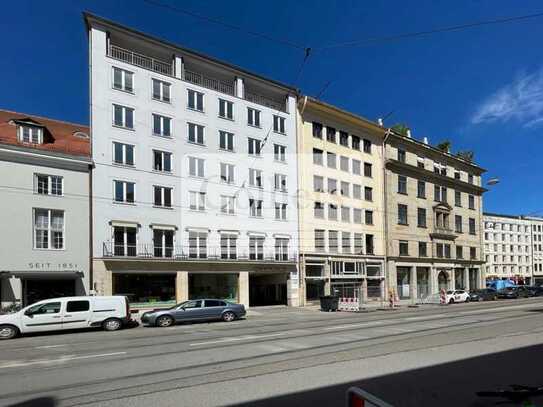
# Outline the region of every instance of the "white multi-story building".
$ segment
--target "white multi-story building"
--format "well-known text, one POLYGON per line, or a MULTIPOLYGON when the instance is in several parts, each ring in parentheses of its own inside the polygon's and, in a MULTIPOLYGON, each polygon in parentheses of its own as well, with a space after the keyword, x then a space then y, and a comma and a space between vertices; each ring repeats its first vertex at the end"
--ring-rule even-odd
POLYGON ((89 14, 84 14, 89 36, 92 155, 96 165, 93 174, 93 259, 94 287, 98 293, 128 294, 137 306, 143 307, 205 297, 215 297, 235 300, 247 305, 298 304, 297 246, 298 240, 296 141, 296 90, 212 58, 89 14))
POLYGON ((0 239, 1 254, 0 267, 0 306, 26 305, 46 298, 89 294, 90 171, 91 167, 88 127, 31 115, 0 110, 0 225, 5 232, 0 239))
POLYGON ((484 213, 483 219, 484 225, 484 234, 485 272, 487 280, 504 279, 511 279, 517 282, 529 284, 532 278, 532 221, 526 219, 520 216, 505 215, 489 213, 484 213))
POLYGON ((533 282, 538 284, 543 283, 543 218, 539 217, 527 216, 522 217, 531 223, 531 255, 533 278, 533 282))

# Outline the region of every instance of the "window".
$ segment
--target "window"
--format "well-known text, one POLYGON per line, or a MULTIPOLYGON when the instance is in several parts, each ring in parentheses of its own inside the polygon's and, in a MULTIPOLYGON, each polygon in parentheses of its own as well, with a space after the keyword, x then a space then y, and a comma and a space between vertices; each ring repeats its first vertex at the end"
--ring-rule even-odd
POLYGON ((29 308, 29 310, 33 315, 46 314, 53 314, 60 313, 61 307, 61 303, 59 302, 46 302, 48 303, 40 304, 36 305, 29 308))
POLYGON ((425 199, 426 198, 425 189, 425 185, 426 185, 424 181, 418 180, 417 185, 417 197, 425 199))
POLYGON ((43 129, 39 127, 33 126, 19 126, 19 137, 20 141, 25 143, 40 144, 43 142, 43 129))
POLYGON ((424 169, 425 167, 425 158, 421 156, 417 156, 417 167, 420 168, 424 169))
POLYGON ((317 165, 323 165, 323 151, 319 149, 313 149, 313 163, 317 165))
POLYGON ((341 232, 341 239, 342 253, 352 253, 351 238, 351 234, 348 232, 341 232))
POLYGON ((39 174, 35 174, 35 192, 39 194, 46 195, 50 195, 63 196, 63 177, 59 176, 47 175, 39 174))
POLYGON ((341 190, 340 192, 342 196, 350 197, 350 189, 349 187, 351 185, 347 182, 343 182, 342 180, 341 185, 341 190))
POLYGON ((253 217, 262 217, 262 205, 263 201, 261 200, 249 199, 250 216, 253 217))
POLYGON ((221 213, 226 214, 232 215, 235 214, 235 197, 233 196, 227 196, 221 195, 220 200, 221 198, 221 213))
POLYGON ((278 133, 285 134, 285 118, 277 115, 274 115, 273 118, 273 128, 274 132, 278 133))
POLYGON ((362 224, 362 211, 361 209, 353 208, 353 223, 360 224, 362 224))
POLYGON ((354 253, 357 254, 362 254, 363 252, 363 234, 361 233, 356 233, 355 231, 354 236, 354 253))
POLYGON ((136 256, 136 244, 137 228, 128 226, 113 226, 114 256, 136 256))
POLYGON ((476 233, 476 228, 475 219, 473 218, 469 218, 469 232, 471 235, 475 235, 476 233))
POLYGON ((402 175, 398 175, 398 193, 407 195, 407 177, 402 175))
POLYGON ((364 163, 364 176, 368 177, 372 177, 372 164, 368 163, 364 163))
POLYGON ((406 151, 398 148, 397 153, 397 160, 400 162, 405 163, 406 161, 406 151))
POLYGON ((189 142, 201 145, 205 145, 205 143, 204 126, 195 124, 193 123, 188 123, 188 140, 189 142))
POLYGON ((207 258, 207 233, 205 232, 193 231, 189 231, 189 258, 207 258))
POLYGON ((342 171, 349 172, 349 158, 344 156, 340 156, 340 168, 342 171))
POLYGON ((261 188, 263 187, 262 180, 262 172, 261 170, 253 169, 249 169, 249 185, 253 187, 261 188))
POLYGON ((314 235, 315 251, 320 252, 324 252, 325 250, 325 231, 320 229, 315 229, 314 231, 314 235))
POLYGON ((193 157, 189 157, 189 175, 191 176, 203 178, 205 175, 204 171, 205 165, 205 163, 204 159, 193 157))
POLYGON ((373 225, 373 211, 371 210, 365 210, 365 224, 368 225, 373 225))
POLYGON ((334 170, 337 166, 336 160, 337 161, 335 153, 327 152, 327 166, 330 168, 334 168, 334 170))
POLYGON ((264 242, 264 237, 256 236, 250 236, 249 239, 249 248, 250 260, 263 260, 264 256, 263 254, 264 242))
POLYGON ((344 131, 340 131, 339 134, 340 134, 340 138, 339 140, 341 145, 345 147, 349 147, 349 137, 348 133, 344 131))
POLYGON ((172 230, 161 229, 153 228, 153 237, 154 257, 172 257, 173 253, 174 231, 172 230))
POLYGON ((133 74, 132 72, 115 67, 113 67, 113 88, 119 90, 127 92, 132 93, 134 92, 133 79, 133 74))
POLYGON ((171 164, 172 160, 171 157, 172 153, 157 150, 153 150, 153 168, 155 171, 168 172, 172 172, 171 164))
POLYGON ((219 131, 219 147, 220 149, 232 152, 234 151, 234 134, 229 132, 223 131, 219 131))
POLYGON ((425 242, 418 242, 418 247, 419 257, 427 257, 427 243, 425 242))
POLYGON ((333 230, 329 230, 328 233, 328 243, 329 251, 332 252, 337 253, 338 251, 338 231, 333 230))
POLYGON ((404 241, 400 240, 399 243, 399 255, 402 256, 408 256, 409 254, 409 250, 408 241, 404 241))
POLYGON ((455 231, 458 233, 462 233, 462 216, 460 215, 455 215, 455 231))
POLYGON ((419 227, 426 228, 427 226, 427 220, 426 209, 424 208, 417 208, 417 226, 419 227))
POLYGON ((166 82, 155 79, 152 79, 152 95, 153 99, 169 103, 171 99, 170 98, 170 84, 166 82))
POLYGON ((260 111, 252 108, 248 108, 247 110, 248 114, 248 125, 256 127, 260 127, 260 111))
POLYGON ((365 236, 366 254, 370 254, 373 255, 374 253, 374 236, 371 234, 366 234, 365 236))
POLYGON ((322 124, 317 122, 313 122, 312 125, 312 133, 314 138, 322 139, 322 134, 323 126, 322 124))
POLYGON ((324 204, 321 202, 314 202, 314 217, 316 218, 323 219, 324 217, 324 204))
POLYGON ((461 192, 459 191, 455 191, 455 206, 460 207, 462 206, 461 199, 461 192))
MULTIPOLYGON (((221 255, 221 259, 237 259, 237 235, 233 234, 229 234, 221 233, 220 237, 221 255)), ((205 300, 207 306, 211 301, 205 300)), ((222 303, 222 301, 213 301, 218 303, 222 303)))
POLYGON ((204 211, 206 208, 206 194, 205 192, 193 191, 189 191, 189 207, 191 210, 200 211, 204 211))
POLYGON ((331 220, 337 221, 338 217, 338 206, 334 204, 329 204, 328 207, 328 219, 331 220))
POLYGON ((282 162, 286 162, 286 147, 282 145, 274 144, 274 160, 277 161, 282 162))
POLYGON ((470 247, 470 259, 472 259, 472 260, 477 258, 476 253, 477 253, 476 248, 477 247, 470 247))
POLYGON ((289 239, 285 238, 276 238, 275 241, 275 260, 278 261, 287 261, 288 259, 288 247, 289 239))
POLYGON ((357 184, 353 184, 352 189, 353 187, 353 198, 356 199, 362 199, 362 190, 361 186, 357 184))
POLYGON ((361 175, 361 163, 359 160, 353 159, 352 162, 352 173, 356 175, 361 175))
POLYGON ((205 300, 204 308, 205 307, 219 307, 228 305, 223 301, 215 300, 205 300))
POLYGON ((327 183, 327 190, 329 194, 336 194, 337 192, 337 180, 330 178, 328 178, 327 183))
POLYGON ((285 203, 281 203, 275 202, 275 219, 278 220, 287 220, 287 204, 285 203))
POLYGON ((398 205, 398 224, 403 225, 408 225, 408 209, 407 205, 399 204, 398 205))
POLYGON ((261 154, 261 141, 253 138, 248 138, 248 153, 249 155, 260 156, 261 154))
POLYGON ((350 208, 348 207, 342 206, 341 209, 341 221, 344 222, 350 222, 350 208))
POLYGON ((324 184, 324 180, 322 176, 313 176, 313 184, 314 192, 324 192, 324 187, 323 182, 324 184))
POLYGON ((334 143, 336 143, 336 129, 332 127, 326 127, 326 131, 327 141, 334 143))
POLYGON ((134 129, 134 109, 132 108, 114 104, 113 107, 113 124, 116 126, 125 128, 130 129, 134 129))
POLYGON ((436 243, 436 256, 439 258, 443 258, 444 256, 444 244, 440 243, 436 243))
POLYGON ((37 249, 44 249, 57 250, 64 249, 64 212, 59 210, 43 209, 34 209, 34 247, 37 249))
POLYGON ((114 180, 114 198, 115 202, 134 203, 135 199, 135 183, 131 182, 122 181, 114 180))
POLYGON ((286 192, 287 190, 287 179, 286 175, 276 173, 275 175, 274 173, 274 189, 277 191, 286 192))
POLYGON ((172 207, 172 188, 159 186, 153 186, 154 194, 154 206, 170 208, 172 207))
POLYGON ((457 245, 456 248, 456 258, 459 259, 463 259, 463 247, 459 245, 457 245))
POLYGON ((188 103, 187 105, 189 109, 196 110, 200 112, 204 112, 204 94, 190 89, 187 90, 188 94, 188 103))
POLYGON ((472 195, 468 195, 468 205, 469 209, 475 209, 475 197, 472 195))
MULTIPOLYGON (((153 135, 158 136, 167 137, 171 137, 171 118, 170 118, 156 114, 153 114, 153 135)), ((190 123, 189 128, 190 130, 190 123)))
POLYGON ((468 183, 473 184, 474 180, 474 178, 473 174, 469 174, 468 172, 468 183))
POLYGON ((456 180, 460 180, 461 179, 461 175, 460 171, 456 170, 454 172, 454 177, 456 180))
POLYGON ((115 142, 113 142, 113 162, 116 164, 134 166, 134 146, 132 145, 115 142))
POLYGON ((437 202, 447 203, 447 190, 445 187, 441 187, 437 185, 434 185, 434 200, 437 202))
POLYGON ((445 258, 451 258, 451 248, 450 244, 444 244, 445 258))
POLYGON ((82 312, 89 311, 90 309, 90 302, 85 300, 81 300, 83 301, 68 301, 67 304, 66 308, 66 312, 70 313, 71 312, 82 312))
POLYGON ((227 119, 233 120, 233 102, 222 99, 219 99, 219 117, 227 119))
POLYGON ((371 154, 372 152, 372 144, 370 140, 364 139, 363 142, 363 151, 366 153, 371 154))
POLYGON ((235 181, 234 176, 234 172, 235 168, 233 164, 221 163, 220 164, 220 177, 222 182, 225 182, 229 184, 233 184, 235 181))

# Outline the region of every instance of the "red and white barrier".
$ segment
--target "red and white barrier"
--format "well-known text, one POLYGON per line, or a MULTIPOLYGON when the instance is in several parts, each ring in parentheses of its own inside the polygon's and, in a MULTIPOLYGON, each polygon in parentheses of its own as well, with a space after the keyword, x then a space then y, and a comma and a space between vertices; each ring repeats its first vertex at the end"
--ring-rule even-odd
POLYGON ((359 300, 358 298, 350 297, 340 297, 339 300, 338 306, 338 310, 343 311, 352 311, 350 312, 359 311, 360 309, 360 305, 359 300))

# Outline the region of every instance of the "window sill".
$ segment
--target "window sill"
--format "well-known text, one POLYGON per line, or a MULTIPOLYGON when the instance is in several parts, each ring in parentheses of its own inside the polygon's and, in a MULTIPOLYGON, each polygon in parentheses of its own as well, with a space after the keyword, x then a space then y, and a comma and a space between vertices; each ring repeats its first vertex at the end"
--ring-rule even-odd
POLYGON ((174 175, 172 171, 164 171, 152 169, 152 173, 159 175, 173 176, 174 175))
POLYGON ((274 159, 274 163, 285 165, 289 164, 287 162, 282 160, 278 160, 274 159))
POLYGON ((186 143, 190 145, 197 146, 203 148, 207 148, 207 145, 205 144, 200 143, 191 141, 190 140, 186 140, 186 143))
POLYGON ((189 208, 189 212, 196 213, 206 213, 206 210, 204 209, 199 209, 189 208))
POLYGON ((123 89, 121 89, 113 87, 110 89, 117 91, 127 94, 135 96, 135 94, 134 90, 130 91, 123 89))
POLYGON ((65 252, 66 250, 66 248, 57 249, 53 248, 39 248, 33 247, 32 251, 33 250, 36 251, 57 252, 65 252))
POLYGON ((40 193, 36 191, 34 191, 33 194, 38 196, 49 197, 57 198, 61 198, 65 195, 61 194, 62 195, 54 194, 48 194, 40 193))
POLYGON ((274 130, 273 129, 273 133, 276 134, 284 136, 288 135, 287 134, 286 132, 282 132, 274 130))
POLYGON ((402 223, 398 222, 397 224, 403 226, 409 226, 409 224, 407 223, 402 223))
POLYGON ((261 129, 263 128, 259 125, 252 125, 254 124, 247 123, 248 126, 254 128, 261 129))
POLYGON ((119 168, 135 169, 136 168, 134 164, 126 164, 122 163, 112 162, 112 165, 119 168))
POLYGON ((135 132, 135 128, 133 127, 131 128, 127 127, 114 124, 112 124, 112 127, 119 129, 130 131, 131 131, 135 132))
POLYGON ((262 155, 260 154, 254 154, 248 153, 249 157, 261 159, 262 157, 262 155))
POLYGON ((406 196, 409 194, 407 192, 397 191, 398 194, 406 196))
POLYGON ((275 218, 274 220, 280 222, 288 222, 288 219, 279 219, 275 218))
POLYGON ((156 205, 154 203, 153 208, 161 209, 172 210, 173 210, 173 207, 169 206, 166 206, 156 205))
POLYGON ((158 98, 152 97, 151 99, 154 101, 160 102, 165 104, 172 105, 171 100, 163 100, 158 98))
POLYGON ((171 135, 165 135, 152 132, 154 133, 150 134, 155 137, 157 137, 165 139, 173 139, 173 136, 171 135))
POLYGON ((113 200, 113 203, 117 205, 130 206, 135 206, 137 205, 133 202, 131 202, 119 201, 113 200))
POLYGON ((420 199, 426 199, 426 196, 417 195, 417 198, 420 199))
POLYGON ((195 112, 203 114, 205 114, 205 110, 199 110, 195 108, 192 108, 188 106, 185 108, 189 111, 195 112))
POLYGON ((221 151, 229 153, 235 153, 237 152, 233 149, 229 150, 231 149, 220 148, 219 146, 219 151, 221 151))
POLYGON ((235 122, 235 119, 233 118, 231 118, 223 116, 218 115, 217 117, 221 119, 226 120, 231 122, 235 122))

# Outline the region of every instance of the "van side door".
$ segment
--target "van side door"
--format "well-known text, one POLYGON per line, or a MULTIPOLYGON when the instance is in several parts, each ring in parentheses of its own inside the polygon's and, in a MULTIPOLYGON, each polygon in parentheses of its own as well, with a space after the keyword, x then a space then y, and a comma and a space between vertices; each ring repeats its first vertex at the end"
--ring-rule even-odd
POLYGON ((62 325, 62 329, 74 329, 85 328, 89 327, 92 312, 89 299, 67 299, 66 302, 65 311, 63 312, 62 325))
POLYGON ((42 332, 62 329, 62 314, 61 312, 63 304, 63 300, 54 300, 52 301, 43 302, 32 306, 23 311, 21 317, 21 328, 23 332, 42 332))

